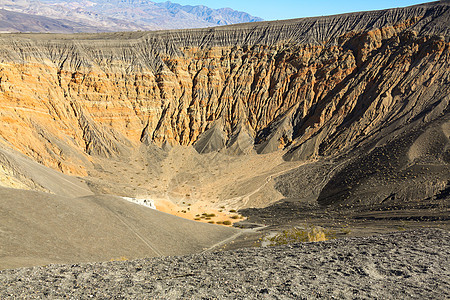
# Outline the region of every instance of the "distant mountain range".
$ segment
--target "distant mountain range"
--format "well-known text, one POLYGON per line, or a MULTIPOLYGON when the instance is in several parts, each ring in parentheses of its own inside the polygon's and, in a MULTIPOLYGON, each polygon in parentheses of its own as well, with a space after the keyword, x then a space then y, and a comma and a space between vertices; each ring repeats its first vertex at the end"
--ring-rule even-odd
POLYGON ((146 0, 23 0, 4 0, 0 5, 0 32, 56 32, 60 33, 93 32, 128 31, 143 30, 174 29, 209 27, 213 26, 262 21, 262 19, 230 8, 213 9, 202 5, 195 6, 185 5, 169 2, 158 3, 146 0))

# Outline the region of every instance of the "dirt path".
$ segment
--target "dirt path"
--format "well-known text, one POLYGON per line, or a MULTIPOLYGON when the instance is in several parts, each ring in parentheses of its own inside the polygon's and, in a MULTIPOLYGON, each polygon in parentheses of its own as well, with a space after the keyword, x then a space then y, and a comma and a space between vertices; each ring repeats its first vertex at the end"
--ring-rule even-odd
POLYGON ((227 199, 224 200, 224 203, 233 203, 235 207, 246 207, 250 199, 250 197, 261 191, 270 182, 275 178, 282 175, 287 173, 301 166, 312 162, 307 161, 309 162, 303 162, 289 168, 270 175, 265 178, 264 183, 254 190, 244 195, 231 198, 227 199), (244 204, 238 205, 238 203, 242 203, 244 204))
POLYGON ((222 241, 215 244, 201 252, 202 253, 213 252, 213 251, 221 246, 233 241, 234 240, 240 236, 244 233, 244 230, 239 230, 237 233, 230 237, 222 241))
POLYGON ((143 237, 139 233, 137 229, 133 226, 120 217, 119 214, 112 209, 108 207, 106 208, 123 224, 130 230, 132 234, 133 234, 140 240, 153 252, 158 256, 163 256, 163 254, 155 248, 143 237))

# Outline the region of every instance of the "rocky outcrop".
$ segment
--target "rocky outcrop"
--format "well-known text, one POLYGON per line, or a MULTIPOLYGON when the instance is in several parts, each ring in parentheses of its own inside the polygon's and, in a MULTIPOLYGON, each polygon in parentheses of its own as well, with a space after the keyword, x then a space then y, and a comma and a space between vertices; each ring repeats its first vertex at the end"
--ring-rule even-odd
POLYGON ((248 153, 254 147, 258 153, 267 153, 282 149, 290 151, 284 157, 288 160, 302 160, 340 154, 359 145, 368 145, 405 128, 421 128, 440 118, 447 113, 450 92, 449 55, 449 32, 450 6, 447 0, 399 9, 273 22, 265 22, 195 30, 69 35, 0 35, 0 136, 16 149, 43 164, 69 174, 84 175, 95 157, 122 157, 143 143, 157 145, 193 145, 200 152, 223 151, 230 154, 248 153))

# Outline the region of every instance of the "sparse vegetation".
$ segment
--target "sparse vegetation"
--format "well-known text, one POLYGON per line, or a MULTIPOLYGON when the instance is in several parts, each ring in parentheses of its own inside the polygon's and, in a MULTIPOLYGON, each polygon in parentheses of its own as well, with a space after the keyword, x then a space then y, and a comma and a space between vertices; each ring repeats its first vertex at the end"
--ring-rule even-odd
POLYGON ((130 259, 126 258, 128 257, 122 256, 119 258, 114 258, 110 259, 111 263, 113 261, 127 261, 130 259))
POLYGON ((350 228, 343 228, 342 230, 341 228, 341 233, 347 235, 351 232, 350 228))
POLYGON ((224 225, 228 226, 232 224, 231 221, 225 220, 227 221, 223 221, 223 225, 224 225))
POLYGON ((204 214, 203 212, 202 217, 209 218, 216 217, 216 215, 212 213, 211 214, 205 213, 204 214))
POLYGON ((268 238, 269 246, 274 246, 305 242, 313 242, 324 241, 335 238, 334 232, 326 230, 320 227, 312 226, 308 226, 305 228, 294 228, 286 230, 272 237, 268 238))

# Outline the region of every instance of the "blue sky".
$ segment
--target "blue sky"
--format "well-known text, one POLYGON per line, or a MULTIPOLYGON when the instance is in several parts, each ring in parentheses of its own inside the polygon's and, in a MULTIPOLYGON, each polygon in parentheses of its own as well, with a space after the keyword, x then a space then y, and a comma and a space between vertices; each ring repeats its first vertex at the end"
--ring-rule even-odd
MULTIPOLYGON (((406 0, 377 0, 373 1, 361 0, 271 0, 232 0, 228 1, 224 0, 170 0, 173 2, 185 5, 204 5, 213 8, 218 8, 229 7, 240 11, 244 11, 252 15, 260 17, 266 20, 288 19, 295 18, 337 14, 349 12, 363 11, 408 6, 428 2, 432 2, 424 0, 420 1, 406 0)), ((159 0, 152 0, 156 2, 166 2, 159 0)))

